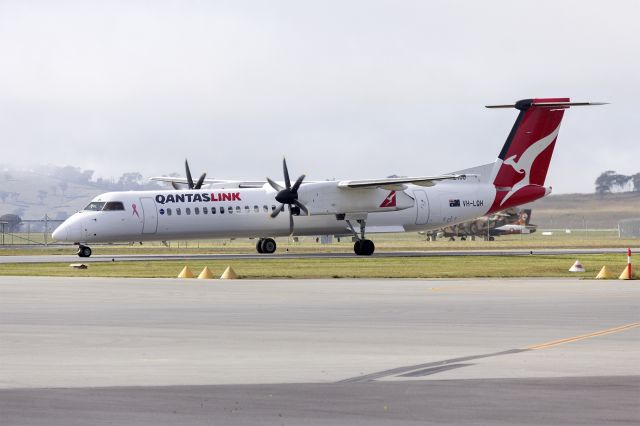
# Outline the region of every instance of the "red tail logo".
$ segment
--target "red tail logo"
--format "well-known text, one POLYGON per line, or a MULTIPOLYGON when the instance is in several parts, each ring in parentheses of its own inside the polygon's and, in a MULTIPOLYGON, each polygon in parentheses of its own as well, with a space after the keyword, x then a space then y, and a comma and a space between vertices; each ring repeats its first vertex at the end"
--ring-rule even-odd
POLYGON ((383 208, 388 207, 396 207, 396 191, 391 191, 389 194, 381 204, 379 207, 383 208))
MULTIPOLYGON (((534 161, 548 148, 555 142, 560 128, 559 123, 555 130, 548 135, 531 144, 519 157, 516 162, 515 158, 519 155, 512 155, 503 162, 503 165, 512 167, 515 172, 522 178, 514 184, 502 200, 500 204, 502 205, 514 194, 520 189, 533 183, 539 185, 545 181, 532 183, 531 171, 534 161)), ((543 173, 546 175, 546 168, 543 173)), ((546 162, 548 168, 548 159, 546 162)))
POLYGON ((564 112, 567 107, 561 104, 569 102, 569 98, 551 98, 547 99, 533 99, 518 101, 515 106, 520 112, 511 132, 499 156, 497 165, 498 169, 494 182, 497 192, 496 197, 490 211, 493 212, 535 200, 545 195, 544 183, 564 112))

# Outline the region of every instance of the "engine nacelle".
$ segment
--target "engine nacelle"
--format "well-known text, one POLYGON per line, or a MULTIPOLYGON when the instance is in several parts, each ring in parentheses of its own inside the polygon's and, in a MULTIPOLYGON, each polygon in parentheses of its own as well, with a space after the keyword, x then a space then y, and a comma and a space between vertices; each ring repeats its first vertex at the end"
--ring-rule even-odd
POLYGON ((345 213, 378 212, 403 210, 414 206, 414 199, 403 191, 396 191, 377 188, 364 188, 358 189, 338 187, 338 182, 331 181, 305 184, 301 186, 298 192, 298 198, 308 209, 311 215, 341 214, 345 213))

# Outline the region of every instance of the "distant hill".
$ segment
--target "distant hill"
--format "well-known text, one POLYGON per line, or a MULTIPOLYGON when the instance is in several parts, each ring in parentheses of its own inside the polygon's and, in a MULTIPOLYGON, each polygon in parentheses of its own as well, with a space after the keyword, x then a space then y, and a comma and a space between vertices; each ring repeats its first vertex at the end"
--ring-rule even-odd
POLYGON ((532 222, 542 228, 579 229, 586 227, 590 229, 606 229, 617 228, 619 220, 633 218, 640 218, 640 192, 624 192, 601 195, 591 194, 568 194, 552 195, 525 206, 532 209, 532 222))
POLYGON ((35 220, 42 219, 45 214, 51 219, 64 219, 83 208, 93 198, 98 194, 115 190, 127 190, 161 188, 156 182, 145 182, 140 174, 134 172, 125 174, 119 179, 108 181, 101 179, 91 180, 92 171, 83 171, 77 168, 67 167, 44 166, 30 170, 19 170, 3 167, 0 173, 0 216, 4 214, 16 214, 24 220, 35 220))

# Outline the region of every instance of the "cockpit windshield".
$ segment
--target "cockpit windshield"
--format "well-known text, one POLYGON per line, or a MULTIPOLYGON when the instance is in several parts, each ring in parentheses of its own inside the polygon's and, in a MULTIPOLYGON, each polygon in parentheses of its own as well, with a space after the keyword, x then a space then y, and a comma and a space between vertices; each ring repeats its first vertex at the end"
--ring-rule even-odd
POLYGON ((105 204, 105 202, 90 202, 84 209, 84 210, 91 211, 98 211, 102 210, 102 209, 105 204))
POLYGON ((109 201, 111 202, 106 202, 106 203, 102 209, 104 211, 117 211, 115 210, 121 211, 125 210, 124 207, 123 203, 118 201, 109 201))
POLYGON ((123 203, 118 201, 110 201, 108 202, 92 202, 87 205, 83 210, 90 211, 124 211, 125 209, 123 203))

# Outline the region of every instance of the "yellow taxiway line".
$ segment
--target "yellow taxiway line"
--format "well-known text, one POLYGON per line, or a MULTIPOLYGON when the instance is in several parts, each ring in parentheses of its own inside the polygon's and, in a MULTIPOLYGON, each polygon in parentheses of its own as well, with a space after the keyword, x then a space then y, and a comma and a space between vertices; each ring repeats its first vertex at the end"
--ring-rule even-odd
POLYGON ((635 328, 640 326, 640 322, 636 323, 633 323, 613 328, 603 330, 587 334, 561 339, 540 344, 527 347, 527 349, 532 350, 536 350, 545 349, 568 343, 600 336, 619 332, 635 328))

